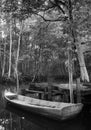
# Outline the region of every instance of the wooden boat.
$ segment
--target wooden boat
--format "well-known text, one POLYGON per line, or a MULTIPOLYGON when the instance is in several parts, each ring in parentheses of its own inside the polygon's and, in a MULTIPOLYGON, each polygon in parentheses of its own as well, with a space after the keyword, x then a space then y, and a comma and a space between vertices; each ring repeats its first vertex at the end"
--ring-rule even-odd
POLYGON ((22 109, 28 111, 43 115, 44 116, 50 117, 56 119, 64 120, 67 119, 72 118, 80 113, 83 107, 83 104, 81 103, 73 104, 75 103, 71 103, 55 102, 49 101, 37 99, 31 97, 21 96, 23 95, 18 95, 14 93, 9 92, 5 92, 4 96, 5 98, 6 103, 9 103, 22 109))
MULTIPOLYGON (((67 83, 63 84, 59 83, 61 84, 55 83, 50 84, 52 85, 53 90, 58 90, 60 93, 61 90, 70 91, 69 84, 67 83)), ((83 95, 86 95, 91 94, 91 83, 81 83, 80 86, 80 90, 83 95)), ((29 90, 34 90, 41 91, 41 89, 45 89, 43 91, 47 88, 48 88, 48 83, 37 83, 33 84, 37 87, 35 87, 33 85, 33 89, 30 88, 32 87, 29 87, 29 90)), ((73 83, 72 86, 74 91, 76 91, 77 87, 76 89, 76 83, 73 83)), ((27 88, 26 91, 28 90, 27 88)))
MULTIPOLYGON (((70 84, 61 84, 53 83, 52 86, 54 87, 58 87, 60 91, 62 89, 66 90, 70 90, 69 85, 70 84)), ((80 90, 83 91, 87 91, 91 90, 91 85, 88 86, 87 84, 80 84, 80 90)), ((72 86, 74 91, 75 89, 76 91, 76 84, 74 84, 72 86)))
MULTIPOLYGON (((86 84, 80 84, 80 91, 82 96, 86 95, 90 95, 89 94, 91 95, 91 84, 90 85, 86 84)), ((59 87, 58 88, 59 91, 63 90, 66 91, 70 91, 69 84, 57 84, 55 83, 51 86, 55 87, 59 87)), ((73 90, 76 91, 76 84, 71 85, 73 86, 73 90)))

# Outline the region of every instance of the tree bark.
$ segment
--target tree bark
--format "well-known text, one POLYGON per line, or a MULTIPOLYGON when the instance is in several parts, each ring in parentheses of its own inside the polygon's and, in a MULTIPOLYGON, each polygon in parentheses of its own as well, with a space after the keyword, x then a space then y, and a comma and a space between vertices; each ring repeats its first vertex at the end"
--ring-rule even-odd
POLYGON ((80 78, 77 78, 77 86, 76 84, 77 90, 77 103, 80 103, 81 102, 81 98, 80 85, 80 78))
POLYGON ((10 14, 10 47, 9 60, 9 65, 8 78, 10 78, 11 72, 11 60, 12 56, 11 58, 12 52, 12 14, 10 14))
POLYGON ((68 64, 69 78, 69 83, 70 97, 70 102, 73 103, 74 102, 73 89, 73 69, 72 56, 71 47, 71 43, 69 43, 68 56, 68 64))
POLYGON ((81 47, 81 43, 76 43, 77 52, 78 54, 78 58, 80 66, 81 78, 84 82, 85 80, 89 82, 89 78, 88 73, 86 67, 84 58, 83 51, 81 47))
POLYGON ((19 82, 18 71, 18 67, 19 55, 20 48, 21 38, 22 30, 22 26, 23 22, 20 22, 20 31, 18 41, 18 46, 17 51, 16 64, 16 69, 15 67, 16 71, 15 69, 16 73, 17 83, 17 93, 19 93, 19 82))
MULTIPOLYGON (((71 53, 72 47, 72 43, 69 43, 68 56, 69 65, 68 63, 69 73, 69 82, 70 96, 70 102, 73 103, 74 102, 73 91, 73 70, 72 57, 72 51, 71 53)), ((72 13, 72 9, 71 0, 68 1, 69 7, 69 19, 70 25, 69 29, 70 27, 71 37, 72 35, 73 27, 72 29, 73 25, 72 13)), ((72 40, 72 42, 73 42, 73 41, 72 40)))
POLYGON ((4 76, 5 70, 6 57, 6 43, 4 43, 4 52, 3 65, 2 72, 2 76, 4 76))

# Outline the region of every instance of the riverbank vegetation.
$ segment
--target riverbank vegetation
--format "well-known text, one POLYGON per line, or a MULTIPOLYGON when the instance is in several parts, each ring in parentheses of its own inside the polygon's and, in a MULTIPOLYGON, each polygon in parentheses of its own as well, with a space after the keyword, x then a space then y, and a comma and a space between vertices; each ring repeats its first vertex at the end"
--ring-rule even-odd
MULTIPOLYGON (((27 1, 21 0, 23 1, 13 0, 1 0, 0 13, 0 70, 0 80, 1 84, 7 82, 11 82, 16 83, 17 72, 18 74, 20 82, 25 82, 27 81, 32 82, 36 81, 38 82, 47 81, 50 76, 54 79, 62 81, 68 81, 68 62, 69 64, 68 57, 68 49, 71 49, 72 56, 71 58, 74 65, 79 64, 72 69, 74 72, 74 78, 79 77, 79 65, 86 65, 82 63, 77 63, 76 56, 75 52, 77 51, 77 42, 80 47, 80 54, 82 51, 81 57, 78 58, 79 61, 84 62, 83 53, 85 58, 85 61, 90 78, 91 78, 90 69, 91 64, 89 58, 90 60, 90 43, 91 39, 90 32, 91 34, 90 21, 91 16, 90 11, 91 11, 90 7, 91 5, 90 0, 78 1, 72 0, 65 1, 56 0, 58 1, 53 0, 53 1, 48 0, 40 1, 36 1, 36 2, 31 0, 27 1), (71 48, 69 47, 71 43, 71 48)), ((82 71, 82 66, 80 72, 80 73, 88 78, 87 74, 86 69, 82 71)), ((82 80, 87 79, 83 75, 82 80)), ((79 50, 78 53, 79 56, 79 50)))
POLYGON ((17 90, 19 90, 19 84, 27 84, 31 82, 48 82, 50 87, 50 82, 69 82, 70 92, 70 98, 71 102, 74 102, 72 96, 73 98, 73 88, 72 86, 73 82, 76 82, 78 87, 76 88, 78 89, 81 81, 86 82, 90 82, 91 78, 91 72, 90 74, 91 64, 90 58, 91 52, 91 44, 90 46, 91 38, 91 29, 90 25, 91 13, 91 4, 90 0, 86 1, 86 0, 81 1, 77 0, 70 1, 72 0, 64 1, 66 0, 42 0, 38 1, 28 0, 1 0, 0 13, 0 52, 0 83, 5 85, 17 84, 17 90))

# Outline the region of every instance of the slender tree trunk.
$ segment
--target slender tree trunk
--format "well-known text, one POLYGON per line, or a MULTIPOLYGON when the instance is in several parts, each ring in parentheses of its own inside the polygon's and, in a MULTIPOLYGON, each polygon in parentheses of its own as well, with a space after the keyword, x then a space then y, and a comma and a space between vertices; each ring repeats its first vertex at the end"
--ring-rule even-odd
POLYGON ((2 72, 2 76, 4 76, 5 70, 6 57, 6 43, 4 43, 4 52, 3 65, 2 72))
POLYGON ((33 71, 34 69, 33 73, 34 73, 33 77, 32 82, 34 82, 36 77, 36 62, 35 60, 33 71))
MULTIPOLYGON (((69 82, 70 96, 70 102, 73 103, 74 102, 73 91, 73 71, 72 67, 73 69, 72 58, 72 51, 71 53, 72 47, 72 43, 69 43, 68 57, 69 65, 68 64, 69 68, 68 66, 69 70, 69 82)), ((71 0, 68 1, 69 3, 68 2, 69 6, 69 15, 70 27, 71 37, 72 35, 72 30, 73 24, 72 13, 72 9, 71 0)))
POLYGON ((41 51, 42 49, 40 45, 39 50, 38 59, 37 63, 38 61, 37 66, 37 75, 39 78, 38 79, 40 80, 40 76, 42 64, 42 58, 41 51))
POLYGON ((73 89, 73 69, 72 56, 71 47, 71 43, 69 43, 68 56, 68 64, 69 78, 69 82, 70 96, 70 102, 73 103, 74 102, 73 89))
POLYGON ((77 103, 80 103, 81 102, 81 98, 80 85, 80 78, 77 78, 77 82, 76 80, 77 84, 76 88, 77 86, 77 103))
POLYGON ((34 62, 33 73, 34 73, 32 81, 33 83, 35 81, 37 70, 37 65, 36 54, 34 57, 34 62))
POLYGON ((12 52, 12 15, 9 17, 11 17, 10 20, 10 47, 9 60, 9 65, 8 78, 10 78, 11 72, 11 66, 12 62, 11 64, 12 52))
POLYGON ((23 61, 21 64, 21 72, 24 73, 23 70, 23 61))
MULTIPOLYGON (((1 47, 1 43, 0 46, 0 76, 2 72, 2 60, 1 47)), ((2 23, 2 0, 0 0, 0 6, 1 4, 0 9, 0 16, 1 14, 0 19, 0 23, 2 23)), ((2 37, 2 43, 3 41, 3 35, 2 37)))
POLYGON ((27 63, 27 74, 29 74, 29 68, 28 70, 29 66, 29 58, 26 63, 27 63))
POLYGON ((19 84, 18 71, 18 64, 19 56, 20 46, 21 40, 22 28, 22 23, 24 22, 20 22, 20 31, 18 41, 18 47, 17 51, 16 64, 16 72, 17 84, 17 93, 19 93, 19 84))

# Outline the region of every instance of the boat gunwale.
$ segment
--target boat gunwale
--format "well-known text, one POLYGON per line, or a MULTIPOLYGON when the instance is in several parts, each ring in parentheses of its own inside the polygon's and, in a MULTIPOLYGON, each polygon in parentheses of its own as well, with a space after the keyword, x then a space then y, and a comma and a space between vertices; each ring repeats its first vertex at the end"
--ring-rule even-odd
MULTIPOLYGON (((50 110, 54 110, 55 109, 55 110, 61 110, 62 111, 65 107, 75 107, 75 106, 77 107, 77 106, 81 106, 82 108, 83 104, 82 103, 77 103, 76 105, 75 103, 70 103, 70 105, 67 106, 64 106, 64 107, 60 107, 59 108, 55 106, 55 107, 47 106, 45 105, 45 106, 34 104, 31 103, 29 104, 29 103, 25 103, 25 101, 19 101, 22 102, 22 103, 18 103, 18 102, 13 102, 13 99, 8 98, 11 97, 11 96, 14 97, 14 96, 22 96, 22 95, 17 95, 17 94, 14 94, 14 95, 9 95, 7 96, 5 95, 5 98, 10 102, 14 103, 14 104, 17 104, 17 105, 28 106, 28 107, 32 107, 33 108, 35 107, 36 108, 48 109, 49 110, 50 109, 50 110), (24 103, 23 102, 24 102, 24 103), (23 103, 23 104, 22 103, 23 103), (25 104, 24 103, 25 103, 25 104)), ((68 104, 68 103, 64 103, 64 102, 56 102, 56 103, 59 103, 60 104, 60 103, 63 103, 63 104, 68 104)), ((45 102, 51 102, 51 101, 41 100, 45 102)), ((32 98, 32 99, 35 99, 35 98, 32 98, 32 97, 27 97, 27 98, 32 98)), ((36 100, 40 100, 40 99, 36 99, 36 100)), ((26 98, 25 96, 23 96, 24 97, 26 98)), ((55 102, 52 102, 55 103, 55 102)), ((13 94, 13 93, 12 93, 13 94)), ((18 100, 18 99, 17 99, 18 100)))

